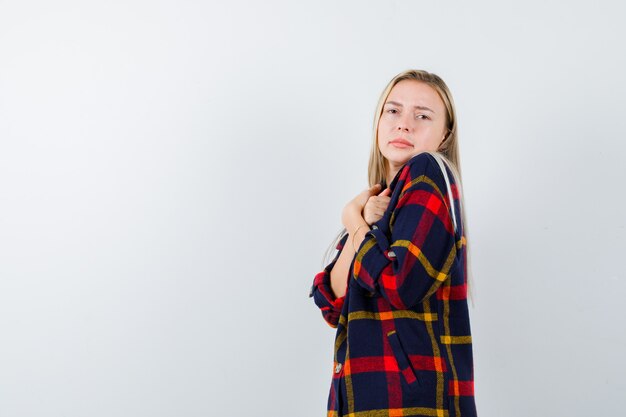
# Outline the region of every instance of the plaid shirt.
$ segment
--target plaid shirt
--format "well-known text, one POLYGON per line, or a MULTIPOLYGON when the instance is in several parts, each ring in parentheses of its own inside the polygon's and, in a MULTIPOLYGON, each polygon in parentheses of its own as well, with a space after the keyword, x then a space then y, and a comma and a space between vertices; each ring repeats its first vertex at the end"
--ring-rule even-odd
MULTIPOLYGON (((349 237, 345 234, 336 247, 338 251, 332 262, 316 275, 309 295, 320 309, 324 319, 336 332, 331 383, 327 406, 327 416, 373 417, 400 416, 470 417, 477 415, 474 397, 472 344, 467 301, 465 239, 461 220, 456 234, 448 206, 447 187, 439 165, 429 153, 421 153, 411 158, 398 172, 390 185, 392 193, 389 205, 382 218, 373 224, 359 247, 350 267, 346 295, 336 299, 330 285, 330 273, 349 237)), ((461 218, 457 187, 447 166, 457 220, 461 218)))

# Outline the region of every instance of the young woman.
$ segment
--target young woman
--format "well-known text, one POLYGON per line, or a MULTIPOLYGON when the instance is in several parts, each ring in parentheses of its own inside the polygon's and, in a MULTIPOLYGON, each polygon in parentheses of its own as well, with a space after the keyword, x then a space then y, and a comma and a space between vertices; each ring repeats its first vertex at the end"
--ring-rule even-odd
POLYGON ((455 107, 450 92, 443 80, 435 74, 419 70, 409 70, 395 76, 382 92, 375 112, 373 141, 369 161, 369 188, 359 194, 346 205, 342 214, 343 229, 333 244, 338 251, 333 260, 314 278, 310 293, 327 323, 336 330, 332 378, 327 407, 329 416, 409 416, 470 417, 477 415, 474 398, 472 341, 467 300, 469 277, 467 239, 464 216, 455 107))

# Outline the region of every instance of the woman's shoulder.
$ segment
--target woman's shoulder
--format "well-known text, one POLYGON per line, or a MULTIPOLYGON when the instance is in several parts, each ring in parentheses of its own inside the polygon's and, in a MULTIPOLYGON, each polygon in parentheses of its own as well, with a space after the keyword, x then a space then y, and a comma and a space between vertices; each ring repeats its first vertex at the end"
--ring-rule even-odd
MULTIPOLYGON (((430 152, 421 152, 410 159, 403 167, 402 179, 412 181, 419 177, 424 176, 435 182, 439 186, 445 183, 441 169, 437 160, 430 152)), ((445 163, 443 162, 444 166, 445 168, 445 163)))

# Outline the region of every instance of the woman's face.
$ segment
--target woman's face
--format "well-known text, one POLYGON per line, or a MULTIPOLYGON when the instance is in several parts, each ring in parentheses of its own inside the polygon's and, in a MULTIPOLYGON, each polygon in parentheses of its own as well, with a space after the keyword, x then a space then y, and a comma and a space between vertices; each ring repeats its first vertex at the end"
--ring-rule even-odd
POLYGON ((413 80, 403 80, 393 87, 385 102, 379 122, 377 132, 379 149, 391 166, 397 168, 403 165, 412 157, 423 151, 436 151, 443 140, 446 132, 446 112, 444 104, 436 91, 426 83, 413 80))

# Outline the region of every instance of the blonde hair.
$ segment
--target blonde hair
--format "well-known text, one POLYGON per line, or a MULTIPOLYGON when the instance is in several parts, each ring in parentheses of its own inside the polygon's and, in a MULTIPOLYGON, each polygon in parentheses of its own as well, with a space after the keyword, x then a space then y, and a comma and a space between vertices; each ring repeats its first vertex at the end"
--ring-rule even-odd
MULTIPOLYGON (((473 283, 470 261, 469 239, 465 214, 465 204, 462 189, 462 182, 460 158, 458 143, 456 110, 452 96, 446 84, 438 75, 422 70, 406 70, 395 76, 385 87, 380 96, 375 110, 373 128, 373 140, 371 148, 368 169, 368 179, 369 187, 386 180, 388 172, 388 161, 381 153, 378 144, 378 125, 386 99, 395 85, 404 80, 412 80, 425 83, 434 89, 442 100, 446 109, 446 120, 447 134, 437 150, 440 155, 446 159, 450 168, 459 191, 459 196, 461 211, 461 220, 466 241, 467 281, 467 288, 473 306, 473 298, 471 290, 473 283)), ((325 252, 322 268, 330 261, 330 255, 335 249, 338 243, 346 235, 347 231, 344 227, 338 234, 325 252)))

